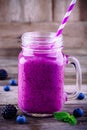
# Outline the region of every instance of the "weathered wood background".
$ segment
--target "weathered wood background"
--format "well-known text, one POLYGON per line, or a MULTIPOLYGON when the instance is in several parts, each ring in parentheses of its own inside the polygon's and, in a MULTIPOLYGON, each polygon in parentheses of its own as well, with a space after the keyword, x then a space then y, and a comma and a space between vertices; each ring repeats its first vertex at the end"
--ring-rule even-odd
MULTIPOLYGON (((47 31, 52 31, 56 32, 60 24, 63 17, 70 2, 70 0, 0 0, 0 57, 7 57, 7 59, 13 57, 17 57, 20 50, 21 38, 21 36, 24 32, 29 31, 40 31, 44 30, 47 31)), ((87 78, 86 80, 87 74, 87 27, 87 0, 81 1, 83 0, 78 0, 67 24, 63 32, 64 40, 64 49, 63 51, 67 54, 73 55, 79 59, 81 65, 83 78, 83 83, 86 84, 87 82, 87 78)), ((65 80, 66 83, 74 83, 75 81, 75 73, 74 73, 72 68, 70 67, 69 67, 66 69, 65 80)), ((17 75, 17 70, 16 73, 17 75)))

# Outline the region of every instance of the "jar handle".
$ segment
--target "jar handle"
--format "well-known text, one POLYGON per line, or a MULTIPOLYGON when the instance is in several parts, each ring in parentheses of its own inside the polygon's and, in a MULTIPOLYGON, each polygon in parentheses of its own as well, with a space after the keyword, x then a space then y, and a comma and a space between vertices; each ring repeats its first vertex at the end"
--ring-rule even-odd
MULTIPOLYGON (((80 91, 81 91, 82 79, 82 74, 80 64, 77 58, 76 58, 72 56, 68 56, 68 64, 72 64, 74 67, 76 71, 76 83, 75 90, 71 92, 69 92, 69 89, 67 93, 66 91, 67 95, 68 100, 75 99, 80 91)), ((70 87, 70 89, 71 89, 71 88, 70 87)))

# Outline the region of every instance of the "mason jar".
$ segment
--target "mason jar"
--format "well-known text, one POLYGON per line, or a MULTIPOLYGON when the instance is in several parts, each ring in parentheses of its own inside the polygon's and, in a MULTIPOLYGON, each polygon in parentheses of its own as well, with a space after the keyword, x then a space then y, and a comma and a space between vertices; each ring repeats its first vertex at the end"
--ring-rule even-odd
POLYGON ((81 74, 81 70, 79 62, 76 58, 68 55, 65 55, 62 51, 63 47, 63 36, 61 35, 57 37, 55 37, 55 33, 51 32, 46 33, 44 32, 27 32, 22 35, 22 42, 21 46, 22 50, 19 55, 18 60, 18 105, 21 110, 29 115, 36 116, 41 116, 41 117, 45 116, 49 116, 53 114, 53 113, 57 111, 61 111, 63 108, 65 101, 71 99, 76 98, 81 87, 81 83, 82 79, 81 74), (65 68, 67 64, 73 64, 75 68, 76 72, 76 85, 74 90, 70 91, 65 91, 64 84, 64 76, 65 68))

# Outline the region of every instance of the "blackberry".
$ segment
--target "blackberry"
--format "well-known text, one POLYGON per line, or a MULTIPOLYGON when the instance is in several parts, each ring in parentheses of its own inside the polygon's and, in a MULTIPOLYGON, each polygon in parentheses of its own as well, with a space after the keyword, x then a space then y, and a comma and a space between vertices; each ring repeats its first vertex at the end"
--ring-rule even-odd
POLYGON ((7 71, 4 69, 0 69, 0 80, 4 80, 7 79, 8 75, 7 71))
POLYGON ((15 117, 17 113, 17 110, 15 106, 10 104, 9 104, 5 106, 4 106, 1 111, 1 115, 2 115, 4 119, 11 119, 15 117))

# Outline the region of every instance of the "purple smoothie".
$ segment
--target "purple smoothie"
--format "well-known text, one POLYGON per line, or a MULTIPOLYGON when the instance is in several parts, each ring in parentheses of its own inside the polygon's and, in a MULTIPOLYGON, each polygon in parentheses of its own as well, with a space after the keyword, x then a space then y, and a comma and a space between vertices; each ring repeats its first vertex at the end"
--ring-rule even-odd
POLYGON ((64 102, 64 60, 63 55, 60 51, 55 58, 53 57, 47 57, 43 55, 24 56, 21 51, 19 56, 18 75, 18 105, 21 110, 26 112, 29 113, 37 113, 48 114, 52 113, 56 111, 60 111, 62 109, 64 102))

